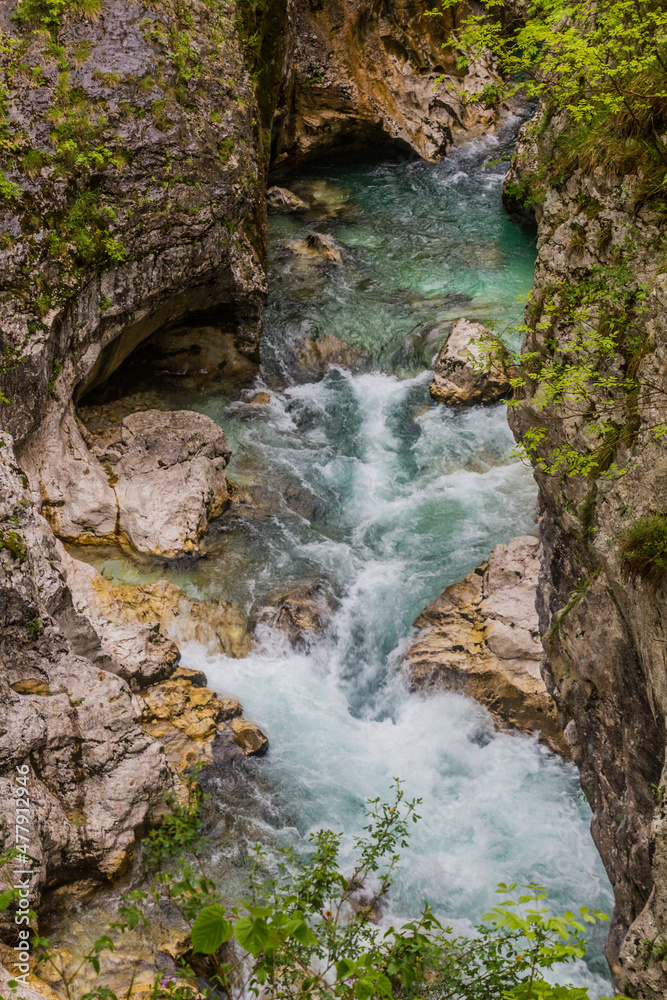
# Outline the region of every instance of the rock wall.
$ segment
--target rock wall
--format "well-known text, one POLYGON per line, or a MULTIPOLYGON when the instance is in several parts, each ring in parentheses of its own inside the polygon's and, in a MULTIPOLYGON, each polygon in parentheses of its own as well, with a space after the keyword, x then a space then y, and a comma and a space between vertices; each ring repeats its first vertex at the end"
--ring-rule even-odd
MULTIPOLYGON (((619 988, 635 997, 656 998, 667 994, 667 967, 661 959, 661 942, 667 941, 667 817, 665 755, 665 719, 667 708, 667 605, 663 586, 626 578, 621 548, 624 533, 643 517, 666 512, 667 447, 650 429, 665 419, 664 374, 667 363, 667 276, 662 265, 667 227, 664 215, 639 195, 637 176, 611 176, 602 168, 575 171, 559 186, 543 180, 562 122, 539 123, 525 126, 506 188, 507 204, 517 216, 538 208, 538 258, 524 351, 555 365, 582 364, 573 310, 582 307, 599 267, 613 268, 613 287, 620 295, 646 284, 646 301, 618 327, 600 368, 603 376, 629 388, 594 392, 582 403, 572 391, 545 407, 539 383, 527 378, 521 405, 510 409, 510 421, 518 440, 528 431, 545 435, 533 458, 540 499, 543 558, 537 599, 546 656, 542 670, 566 724, 565 734, 593 812, 592 831, 614 889, 616 904, 606 952, 619 988), (555 449, 564 447, 598 459, 588 475, 566 476, 562 469, 546 472, 555 449), (592 427, 593 412, 603 396, 614 400, 606 409, 608 426, 597 433, 592 427)), ((588 316, 588 331, 599 330, 606 313, 588 316)))
POLYGON ((329 153, 375 149, 386 146, 414 152, 427 159, 437 159, 446 153, 456 138, 491 128, 497 115, 482 104, 466 105, 465 98, 493 81, 492 68, 481 61, 464 70, 457 68, 458 51, 443 45, 468 9, 467 3, 436 17, 424 15, 433 7, 427 0, 311 0, 307 3, 296 0, 293 16, 294 54, 280 88, 273 126, 272 163, 276 169, 329 153))

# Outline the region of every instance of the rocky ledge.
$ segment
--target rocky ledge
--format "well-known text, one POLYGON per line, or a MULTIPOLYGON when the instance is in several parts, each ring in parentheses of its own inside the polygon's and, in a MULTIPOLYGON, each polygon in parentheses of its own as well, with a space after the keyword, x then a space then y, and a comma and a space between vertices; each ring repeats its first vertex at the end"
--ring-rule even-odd
POLYGON ((423 690, 441 687, 459 691, 474 698, 489 709, 500 726, 539 734, 540 739, 561 755, 567 756, 568 752, 554 703, 548 692, 540 672, 542 654, 535 600, 539 569, 539 540, 531 536, 522 536, 494 548, 488 559, 457 583, 450 586, 420 614, 414 623, 417 633, 405 656, 402 666, 413 688, 423 690))

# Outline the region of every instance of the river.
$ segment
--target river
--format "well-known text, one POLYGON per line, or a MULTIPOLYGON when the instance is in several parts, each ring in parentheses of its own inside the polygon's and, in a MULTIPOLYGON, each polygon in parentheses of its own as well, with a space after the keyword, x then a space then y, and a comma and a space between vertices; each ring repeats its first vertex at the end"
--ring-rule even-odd
MULTIPOLYGON (((461 316, 484 321, 516 343, 511 327, 522 319, 519 298, 531 288, 535 256, 534 235, 515 227, 504 214, 500 196, 514 132, 468 144, 437 165, 407 160, 330 162, 289 182, 300 193, 319 194, 320 208, 308 216, 280 215, 271 217, 269 282, 260 378, 241 395, 165 380, 160 390, 168 405, 204 411, 222 425, 234 450, 229 476, 243 487, 261 484, 263 502, 243 517, 224 517, 211 527, 208 557, 196 564, 149 572, 104 552, 95 563, 109 578, 136 583, 166 575, 193 596, 233 598, 252 614, 281 585, 319 580, 337 599, 332 626, 306 650, 296 652, 278 631, 260 627, 258 650, 238 661, 185 645, 183 664, 206 671, 212 688, 240 699, 246 714, 270 736, 270 754, 218 783, 232 832, 220 839, 217 860, 221 873, 240 866, 250 840, 300 844, 309 831, 324 824, 346 831, 346 844, 362 828, 364 800, 388 794, 392 777, 404 779, 406 795, 422 797, 421 817, 391 896, 392 913, 412 916, 424 898, 463 930, 492 904, 498 881, 539 881, 557 907, 587 904, 611 912, 611 890, 589 833, 590 809, 579 793, 576 771, 529 736, 496 732, 486 710, 460 695, 444 693, 426 698, 408 692, 396 667, 414 618, 440 591, 476 566, 498 542, 535 531, 536 488, 529 468, 509 457, 513 444, 503 405, 458 411, 430 403, 427 384, 444 323, 461 316), (334 366, 321 378, 306 374, 296 361, 298 339, 333 336, 366 352, 371 359, 362 372, 334 366), (342 245, 343 265, 315 262, 287 248, 314 228, 332 235, 342 245), (248 405, 259 389, 272 393, 268 406, 248 405)), ((576 984, 590 986, 592 998, 610 990, 598 931, 588 960, 571 973, 576 984)))

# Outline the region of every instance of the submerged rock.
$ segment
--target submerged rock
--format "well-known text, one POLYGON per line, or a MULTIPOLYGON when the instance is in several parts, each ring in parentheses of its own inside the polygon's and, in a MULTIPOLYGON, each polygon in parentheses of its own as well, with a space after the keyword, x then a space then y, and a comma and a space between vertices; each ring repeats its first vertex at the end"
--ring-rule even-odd
POLYGON ((316 636, 322 634, 331 622, 336 605, 336 601, 331 589, 325 582, 299 584, 273 596, 270 607, 264 609, 259 618, 260 623, 270 625, 284 632, 295 647, 305 649, 316 636))
POLYGON ((511 395, 509 354, 483 325, 461 318, 453 326, 446 342, 436 358, 434 379, 428 388, 434 401, 456 406, 468 406, 494 403, 511 395))
POLYGON ((362 349, 342 341, 331 335, 326 335, 317 339, 299 339, 296 344, 296 359, 299 366, 303 369, 313 374, 322 374, 330 367, 339 365, 352 370, 357 370, 367 367, 370 362, 370 355, 362 349))
POLYGON ((290 213, 308 211, 309 205, 293 192, 285 188, 277 186, 273 186, 267 189, 266 196, 267 202, 269 209, 275 212, 290 213))
POLYGON ((354 207, 350 201, 350 192, 336 184, 323 179, 301 180, 297 186, 298 193, 307 201, 311 217, 315 216, 319 219, 326 220, 338 218, 342 215, 347 213, 354 207))
MULTIPOLYGON (((96 615, 107 642, 114 648, 127 636, 141 635, 156 661, 168 660, 175 664, 170 647, 176 648, 173 641, 194 641, 231 658, 243 658, 253 649, 244 614, 236 604, 222 600, 202 601, 189 597, 176 585, 164 580, 155 583, 133 586, 111 583, 87 563, 73 559, 63 550, 68 582, 78 607, 96 615)), ((136 649, 127 662, 132 665, 132 673, 126 678, 135 684, 151 683, 167 675, 163 669, 160 676, 146 668, 145 662, 136 649)))
POLYGON ((42 510, 57 535, 65 541, 84 543, 114 542, 139 552, 171 558, 188 553, 199 554, 199 542, 211 519, 221 514, 228 500, 225 469, 231 453, 222 429, 209 417, 192 411, 148 410, 124 416, 119 426, 94 437, 79 423, 70 405, 61 418, 52 420, 21 454, 21 462, 42 497, 42 510))
POLYGON ((542 654, 535 600, 539 570, 539 540, 531 536, 522 536, 494 548, 488 559, 459 582, 450 586, 420 614, 413 624, 419 630, 406 654, 402 665, 413 688, 423 690, 440 687, 461 691, 485 705, 502 725, 528 732, 536 731, 553 750, 565 756, 569 755, 554 703, 541 676, 540 667, 542 654))
POLYGON ((286 244, 287 248, 297 255, 339 264, 343 264, 343 260, 340 244, 329 234, 318 233, 312 232, 305 239, 291 242, 286 244))

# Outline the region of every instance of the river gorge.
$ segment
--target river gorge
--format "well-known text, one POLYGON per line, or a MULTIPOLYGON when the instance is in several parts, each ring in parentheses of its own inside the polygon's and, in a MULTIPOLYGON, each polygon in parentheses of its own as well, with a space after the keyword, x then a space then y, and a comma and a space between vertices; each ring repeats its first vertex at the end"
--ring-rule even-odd
MULTIPOLYGON (((136 585, 168 578, 193 598, 235 601, 255 620, 274 595, 297 585, 322 588, 333 605, 329 622, 299 651, 279 629, 258 625, 258 649, 241 659, 212 655, 199 645, 182 645, 182 665, 205 672, 210 688, 238 700, 271 740, 269 754, 249 766, 244 788, 211 785, 231 823, 218 863, 223 886, 255 841, 300 845, 309 831, 323 825, 344 829, 348 843, 361 832, 365 800, 388 796, 392 777, 404 780, 406 795, 422 797, 421 816, 390 901, 391 915, 410 916, 427 899, 445 919, 466 929, 492 904, 497 882, 533 881, 546 886, 554 907, 588 905, 610 912, 610 889, 588 832, 589 808, 578 789, 575 770, 529 736, 497 732, 486 711, 458 693, 410 694, 397 668, 416 616, 434 597, 481 562, 495 545, 536 529, 536 493, 529 466, 509 456, 514 445, 504 405, 455 409, 430 401, 431 365, 448 325, 462 316, 496 326, 516 346, 523 298, 533 282, 534 234, 511 223, 501 203, 502 185, 519 122, 515 119, 496 137, 466 143, 436 166, 409 159, 352 165, 338 160, 287 179, 293 191, 320 199, 308 214, 270 216, 269 282, 259 378, 241 391, 233 382, 224 393, 205 376, 169 374, 175 365, 166 357, 162 372, 128 359, 101 391, 109 401, 96 404, 95 391, 82 400, 82 413, 92 429, 146 406, 197 410, 215 419, 233 447, 228 476, 252 498, 211 525, 205 558, 193 565, 149 568, 107 549, 98 549, 94 564, 108 580, 136 585), (290 250, 314 230, 336 238, 342 264, 290 250), (303 345, 338 340, 340 360, 312 357, 303 345), (268 389, 268 402, 251 402, 268 389)), ((602 996, 609 988, 601 953, 602 929, 573 980, 602 996)), ((74 552, 91 561, 90 546, 74 552)))
MULTIPOLYGON (((60 974, 32 954, 18 997, 71 999, 99 986, 136 1000, 173 995, 155 977, 193 959, 190 917, 156 899, 142 945, 124 933, 70 992, 65 981, 128 892, 147 888, 146 843, 165 826, 165 803, 183 802, 192 766, 203 761, 205 862, 227 905, 245 893, 254 843, 263 844, 270 869, 283 847, 307 851, 314 830, 341 830, 343 865, 364 829, 364 802, 389 799, 393 778, 421 805, 391 891, 373 918, 382 930, 431 904, 438 916, 466 935, 495 902, 498 882, 538 883, 556 910, 596 907, 612 919, 591 929, 586 957, 548 972, 597 999, 614 993, 657 1000, 667 991, 667 773, 664 769, 667 647, 663 589, 628 568, 622 541, 635 525, 664 517, 666 470, 659 395, 667 364, 664 215, 638 173, 558 157, 569 124, 547 104, 503 97, 498 65, 490 51, 464 52, 457 33, 476 2, 449 5, 437 16, 420 0, 13 0, 0 7, 2 93, 0 151, 0 826, 4 852, 15 845, 18 773, 29 784, 30 904, 64 964, 60 974), (584 396, 550 393, 552 374, 581 368, 580 318, 588 334, 608 322, 623 294, 635 309, 584 396), (601 273, 612 277, 610 301, 586 314, 601 273), (575 475, 562 468, 574 453, 583 459, 575 475), (590 427, 596 407, 615 418, 590 427)), ((0 991, 7 991, 17 944, 10 855, 3 856, 0 919, 0 991)), ((525 17, 524 5, 508 0, 492 15, 509 32, 525 17)), ((211 968, 196 962, 188 997, 201 995, 211 968)))

